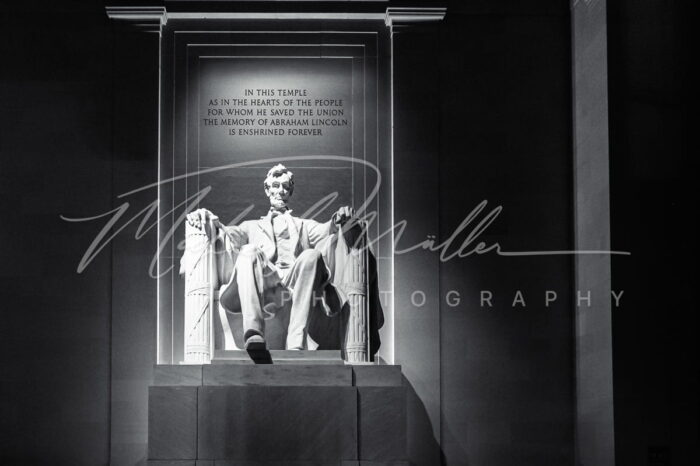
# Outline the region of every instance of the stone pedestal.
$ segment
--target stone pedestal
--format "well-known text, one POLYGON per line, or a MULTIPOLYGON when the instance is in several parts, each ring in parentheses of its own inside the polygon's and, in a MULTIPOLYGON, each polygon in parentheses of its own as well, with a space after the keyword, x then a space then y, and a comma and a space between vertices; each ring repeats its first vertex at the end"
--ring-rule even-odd
POLYGON ((407 465, 406 394, 399 366, 329 364, 327 354, 324 363, 296 361, 292 364, 252 364, 233 360, 228 364, 206 365, 160 365, 155 367, 153 384, 149 389, 149 465, 209 466, 330 465, 407 465))

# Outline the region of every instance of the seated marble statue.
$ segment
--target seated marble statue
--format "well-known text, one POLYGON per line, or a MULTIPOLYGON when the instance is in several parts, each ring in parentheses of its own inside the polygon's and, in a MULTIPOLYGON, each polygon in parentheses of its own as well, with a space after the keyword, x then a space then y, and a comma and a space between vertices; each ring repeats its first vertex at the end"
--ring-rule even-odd
POLYGON ((294 175, 281 163, 270 169, 264 181, 264 189, 270 203, 268 214, 256 220, 247 220, 236 226, 225 226, 207 209, 199 209, 186 216, 189 225, 215 235, 217 248, 219 275, 223 287, 218 300, 225 311, 242 314, 243 336, 246 351, 265 350, 265 320, 274 316, 276 312, 291 301, 291 306, 286 341, 286 350, 312 349, 307 342, 310 311, 319 303, 329 317, 337 313, 347 303, 347 293, 341 287, 333 286, 334 265, 327 262, 336 262, 333 239, 344 224, 354 216, 353 208, 343 206, 325 223, 293 216, 287 204, 294 190, 294 175))

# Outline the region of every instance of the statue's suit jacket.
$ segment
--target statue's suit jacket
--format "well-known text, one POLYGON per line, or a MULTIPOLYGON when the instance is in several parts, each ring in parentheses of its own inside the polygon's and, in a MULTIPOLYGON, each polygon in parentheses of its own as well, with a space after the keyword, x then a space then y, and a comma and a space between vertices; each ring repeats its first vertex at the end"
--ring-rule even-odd
MULTIPOLYGON (((217 249, 223 256, 218 262, 220 284, 226 284, 220 296, 220 303, 229 312, 240 312, 236 276, 239 272, 235 266, 236 257, 243 245, 252 245, 261 250, 268 261, 276 256, 276 242, 273 230, 271 212, 259 219, 245 221, 237 226, 228 226, 218 233, 219 239, 217 249)), ((295 259, 305 249, 318 248, 327 263, 329 250, 332 244, 331 235, 338 229, 330 222, 320 223, 310 219, 302 219, 286 213, 291 244, 295 245, 294 252, 295 259)), ((331 285, 332 271, 328 269, 329 282, 323 284, 323 309, 326 314, 332 315, 340 311, 347 300, 345 293, 331 285)), ((263 282, 263 277, 256 277, 258 287, 263 293, 263 305, 279 301, 282 287, 268 288, 263 282)))
MULTIPOLYGON (((247 244, 258 246, 269 260, 275 256, 276 250, 276 242, 274 237, 271 212, 259 219, 244 221, 240 225, 224 227, 227 239, 235 241, 239 248, 247 244)), ((305 249, 314 248, 324 239, 337 230, 330 221, 323 223, 308 219, 303 219, 287 214, 286 219, 291 220, 288 224, 291 243, 296 245, 294 256, 296 257, 305 249)))

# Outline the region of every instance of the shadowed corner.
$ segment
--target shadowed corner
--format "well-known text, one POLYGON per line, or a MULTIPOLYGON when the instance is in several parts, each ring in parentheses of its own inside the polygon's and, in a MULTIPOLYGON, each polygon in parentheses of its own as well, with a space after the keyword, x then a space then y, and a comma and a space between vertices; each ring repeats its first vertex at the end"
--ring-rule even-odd
POLYGON ((446 464, 444 454, 434 434, 432 425, 425 406, 409 380, 402 373, 403 384, 406 390, 407 436, 407 446, 408 458, 412 466, 430 466, 446 464))
POLYGON ((459 466, 468 466, 475 463, 467 459, 467 453, 461 441, 452 431, 449 426, 444 420, 444 412, 442 415, 443 422, 441 424, 441 445, 442 447, 440 453, 441 460, 440 465, 455 464, 459 466), (446 449, 449 453, 449 461, 445 451, 446 449))

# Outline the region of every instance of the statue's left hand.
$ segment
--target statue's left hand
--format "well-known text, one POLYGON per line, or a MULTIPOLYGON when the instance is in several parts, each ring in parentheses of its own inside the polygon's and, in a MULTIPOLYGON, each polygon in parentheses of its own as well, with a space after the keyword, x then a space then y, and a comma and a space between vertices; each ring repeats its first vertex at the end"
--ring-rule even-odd
POLYGON ((356 214, 353 208, 348 206, 344 206, 339 209, 332 217, 332 221, 334 224, 342 226, 351 218, 356 214))
POLYGON ((208 210, 203 208, 200 208, 188 214, 186 218, 188 223, 192 226, 203 231, 207 223, 211 221, 215 228, 220 228, 221 224, 218 217, 208 210))

